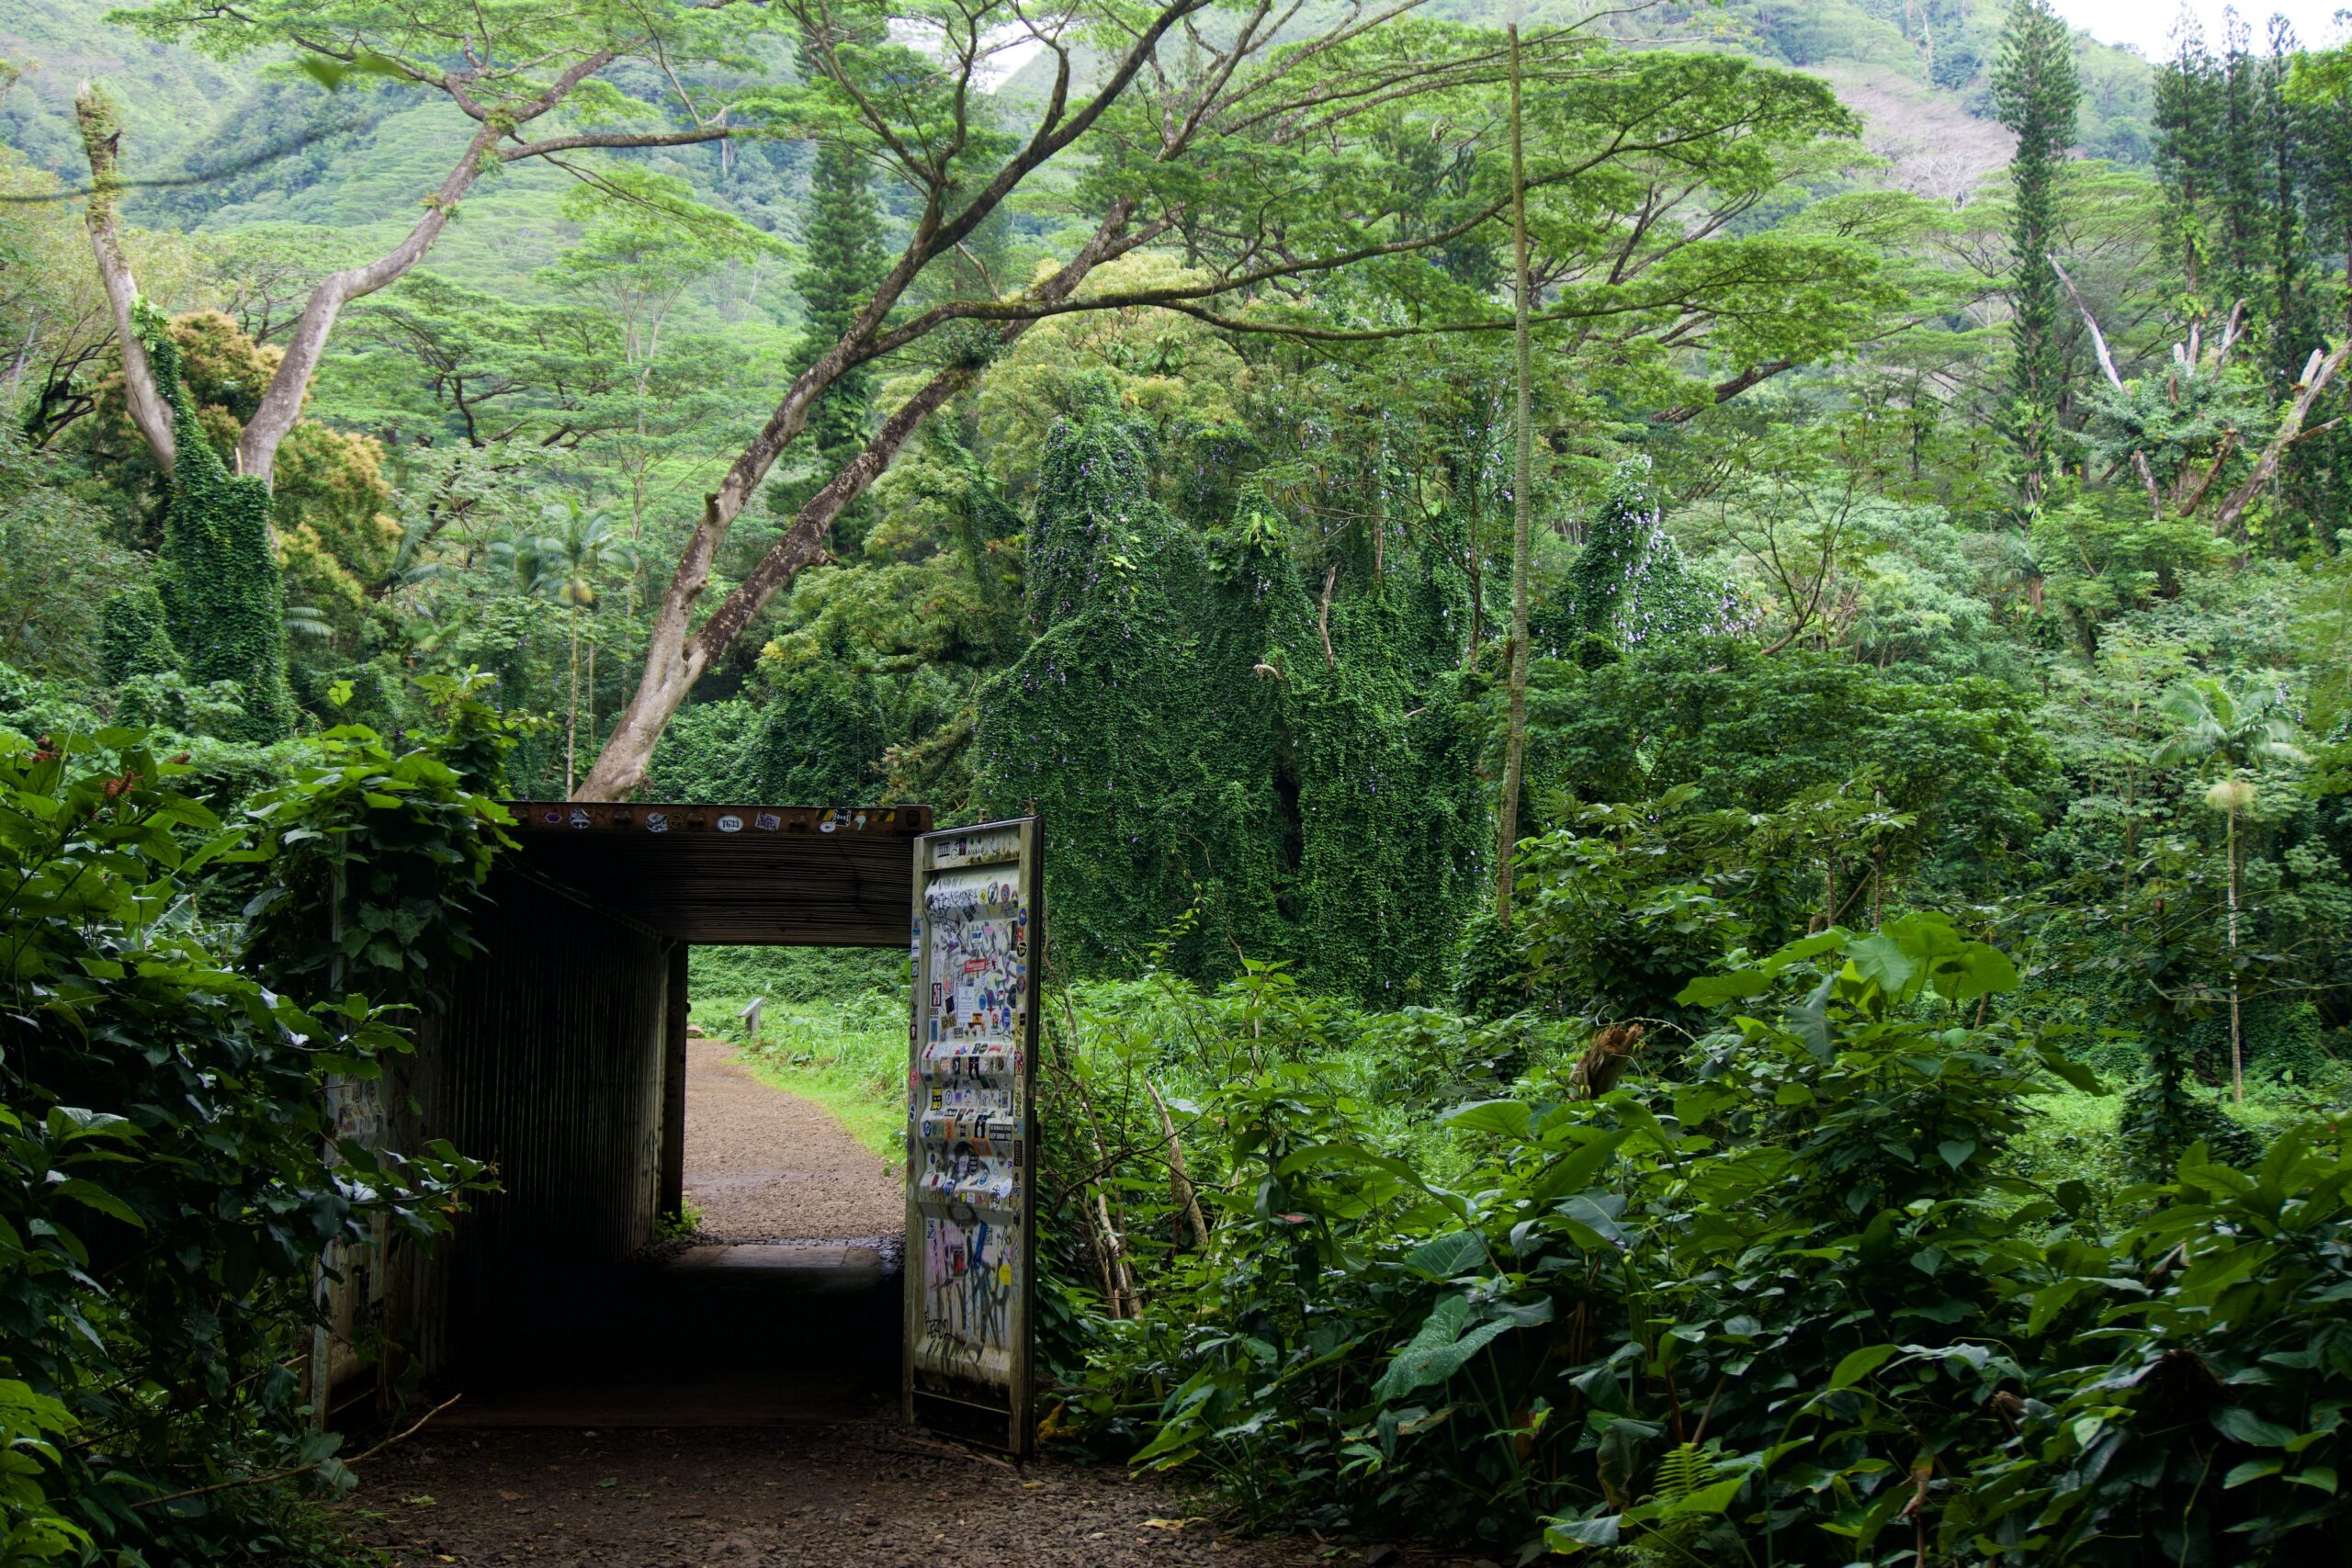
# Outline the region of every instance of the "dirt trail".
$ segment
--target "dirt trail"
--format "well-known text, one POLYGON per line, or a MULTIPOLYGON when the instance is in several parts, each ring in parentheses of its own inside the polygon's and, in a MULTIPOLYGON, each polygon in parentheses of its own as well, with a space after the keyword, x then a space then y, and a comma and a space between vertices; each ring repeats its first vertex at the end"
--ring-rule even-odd
MULTIPOLYGON (((360 1490, 334 1508, 358 1541, 382 1551, 390 1568, 930 1568, 945 1562, 1042 1568, 1303 1568, 1345 1562, 1417 1568, 1476 1561, 1312 1537, 1254 1540, 1222 1534, 1175 1492, 1118 1468, 1046 1460, 1016 1467, 894 1425, 884 1399, 841 1404, 842 1414, 791 1424, 693 1428, 435 1426, 359 1465, 360 1490)), ((689 1051, 686 1187, 711 1234, 733 1241, 895 1236, 904 1215, 899 1183, 821 1107, 759 1083, 719 1042, 693 1040, 689 1051)), ((828 1370, 828 1347, 812 1341, 805 1348, 812 1374, 828 1370)), ((611 1390, 634 1422, 654 1413, 611 1390)))
POLYGON ((762 1083, 740 1060, 733 1047, 717 1040, 688 1041, 684 1186, 688 1201, 705 1212, 701 1228, 710 1236, 741 1242, 884 1236, 903 1229, 904 1194, 887 1162, 862 1145, 824 1107, 762 1083))
POLYGON ((944 1562, 1050 1568, 1307 1568, 1311 1565, 1380 1563, 1395 1568, 1476 1562, 1342 1540, 1239 1539, 1219 1533, 1165 1488, 1108 1468, 1037 1461, 1019 1470, 877 1423, 835 1427, 688 1431, 426 1433, 367 1465, 361 1493, 342 1507, 364 1540, 387 1551, 390 1568, 515 1565, 552 1568, 928 1568, 944 1562))

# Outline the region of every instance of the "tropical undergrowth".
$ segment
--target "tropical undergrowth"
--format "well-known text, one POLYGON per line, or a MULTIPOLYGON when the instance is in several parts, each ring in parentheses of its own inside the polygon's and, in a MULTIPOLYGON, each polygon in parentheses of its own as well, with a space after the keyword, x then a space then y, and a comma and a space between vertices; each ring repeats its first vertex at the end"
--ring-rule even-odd
MULTIPOLYGON (((1060 1389, 1045 1406, 1050 1433, 1215 1483, 1242 1520, 1438 1536, 1506 1557, 1588 1552, 1631 1563, 2297 1562, 2344 1551, 2335 1436, 2352 1390, 2346 1150, 2334 1122, 2284 1122, 2248 1168, 2221 1164, 2202 1142, 2102 1191, 2037 1150, 2046 1104, 2094 1104, 2099 1085, 2064 1053, 2081 1032, 2030 1004, 2009 957, 1946 916, 1913 912, 1869 931, 1834 926, 1689 983, 1675 999, 1704 1022, 1669 1076, 1568 1062, 1557 1046, 1487 1055, 1514 1026, 1453 1024, 1418 1095, 1385 1091, 1331 1009, 1261 966, 1206 998, 1172 987, 1128 1010, 1127 1062, 1074 1005, 1046 1064, 1049 1283, 1042 1321, 1060 1389)), ((1381 1043, 1401 1073, 1413 1058, 1403 1036, 1381 1043)))
POLYGON ((290 779, 232 823, 179 787, 189 772, 127 728, 32 740, 0 733, 0 1563, 81 1560, 134 1568, 227 1561, 336 1562, 340 1538, 304 1500, 354 1483, 318 1414, 311 1351, 335 1270, 384 1249, 429 1247, 487 1173, 445 1144, 404 1152, 335 1138, 326 1085, 377 1081, 408 1048, 411 1009, 433 1005, 439 973, 418 964, 470 950, 465 910, 489 865, 498 813, 461 767, 495 762, 503 730, 465 691, 450 691, 447 729, 407 751, 356 727, 322 734, 290 779))

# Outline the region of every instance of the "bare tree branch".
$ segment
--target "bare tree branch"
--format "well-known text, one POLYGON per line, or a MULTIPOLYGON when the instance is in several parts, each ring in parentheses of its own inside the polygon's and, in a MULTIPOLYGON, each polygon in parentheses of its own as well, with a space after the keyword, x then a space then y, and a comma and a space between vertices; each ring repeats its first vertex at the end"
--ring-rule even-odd
POLYGON ((76 96, 76 116, 93 178, 85 217, 111 312, 124 371, 126 398, 133 423, 166 474, 172 471, 175 457, 175 434, 168 390, 159 387, 133 317, 139 291, 121 246, 115 194, 121 134, 105 97, 94 85, 85 81, 76 96))
POLYGON ((2319 350, 2313 350, 2298 382, 2296 399, 2246 479, 2224 499, 2215 516, 2214 532, 2219 535, 2234 531, 2248 506, 2271 479, 2286 448, 2294 444, 2314 403, 2340 371, 2352 349, 2352 336, 2322 356, 2319 350))
POLYGON ((2110 385, 2118 391, 2124 390, 2124 383, 2118 371, 2104 334, 2088 305, 2053 253, 2047 258, 2063 288, 2075 307, 2091 336, 2097 358, 2110 385))
MULTIPOLYGON (((2078 311, 2091 337, 2098 360, 2112 388, 2120 394, 2126 388, 2113 359, 2107 340, 2092 310, 2072 279, 2052 253, 2047 259, 2062 288, 2078 311)), ((2161 517, 2163 511, 2162 490, 2144 450, 2135 448, 2131 457, 2150 503, 2152 517, 2161 517)), ((2205 488, 2199 485, 2198 494, 2200 501, 2205 488)), ((2212 476, 2209 473, 2206 483, 2211 484, 2212 476)))

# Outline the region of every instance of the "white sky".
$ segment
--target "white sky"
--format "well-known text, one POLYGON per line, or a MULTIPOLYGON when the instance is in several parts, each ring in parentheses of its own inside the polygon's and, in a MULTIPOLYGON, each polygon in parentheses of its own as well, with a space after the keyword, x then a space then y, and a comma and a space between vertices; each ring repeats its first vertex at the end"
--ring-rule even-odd
MULTIPOLYGON (((2209 46, 2218 48, 2222 33, 2222 0, 2194 0, 2184 7, 2177 0, 2052 0, 2053 8, 2073 25, 2109 43, 2134 45, 2152 61, 2168 55, 2170 33, 2183 8, 2194 12, 2201 21, 2209 46)), ((2272 14, 2285 15, 2305 45, 2333 43, 2345 35, 2334 17, 2350 0, 2240 0, 2238 10, 2250 28, 2256 48, 2261 46, 2272 14)))

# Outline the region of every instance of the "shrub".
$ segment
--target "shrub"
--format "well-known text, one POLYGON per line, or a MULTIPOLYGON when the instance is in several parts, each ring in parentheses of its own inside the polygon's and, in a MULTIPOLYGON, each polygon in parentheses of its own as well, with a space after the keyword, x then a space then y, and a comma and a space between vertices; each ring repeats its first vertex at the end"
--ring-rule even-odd
MULTIPOLYGON (((2112 1153, 2111 1114, 2088 1111, 2098 1085, 2030 1023, 2002 1016, 2018 983, 2008 958, 1936 915, 1909 915, 1866 935, 1835 928, 1688 986, 1678 1000, 1718 1018, 1674 1082, 1518 1091, 1458 1106, 1444 1118, 1468 1154, 1450 1177, 1351 1088, 1336 1036, 1357 1027, 1259 974, 1255 998, 1170 996, 1216 1086, 1185 1111, 1192 1184, 1216 1223, 1195 1245, 1136 1245, 1137 1310, 1080 1329, 1089 1367, 1053 1424, 1088 1440, 1214 1480, 1248 1518, 1429 1534, 1504 1554, 1600 1552, 1615 1562, 2163 1564, 2335 1561, 2348 1545, 2336 1450, 2352 1393, 2352 1162, 2339 1129, 2284 1125, 2257 1163, 2236 1168, 2194 1143, 2168 1180, 2103 1191, 2086 1151, 2112 1153), (2041 1129, 2034 1100, 2064 1087, 2065 1116, 2041 1129)), ((1115 1198, 1129 1206, 1128 1236, 1151 1237, 1170 1208, 1136 1161, 1063 1201, 1065 1215, 1115 1198)), ((1057 1334, 1101 1299, 1066 1279, 1046 1298, 1057 1334)), ((1409 1032, 1468 1049, 1484 1032, 1418 1020, 1409 1032)), ((1101 1079, 1109 1051, 1079 1070, 1101 1079)))
POLYGON ((88 1540, 112 1562, 205 1562, 243 1553, 311 1553, 303 1515, 288 1512, 283 1479, 309 1472, 328 1486, 348 1483, 328 1437, 312 1432, 296 1372, 316 1316, 311 1282, 332 1245, 366 1248, 378 1224, 414 1243, 429 1242, 481 1171, 441 1145, 412 1157, 334 1138, 322 1085, 328 1074, 368 1079, 407 1043, 391 1021, 356 994, 280 995, 220 958, 220 935, 197 922, 187 893, 242 835, 173 785, 185 770, 159 760, 130 730, 37 745, 0 734, 0 1422, 8 1434, 0 1490, 10 1562, 88 1540))

